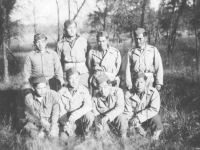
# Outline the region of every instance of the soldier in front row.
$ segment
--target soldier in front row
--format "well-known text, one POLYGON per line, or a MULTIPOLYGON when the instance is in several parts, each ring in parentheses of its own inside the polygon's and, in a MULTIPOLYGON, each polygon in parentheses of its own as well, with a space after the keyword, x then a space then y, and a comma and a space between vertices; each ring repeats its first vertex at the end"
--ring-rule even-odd
POLYGON ((134 85, 133 91, 131 91, 125 95, 125 109, 124 113, 127 117, 131 126, 135 127, 136 131, 140 133, 141 135, 145 135, 146 133, 147 132, 143 129, 150 127, 152 135, 152 139, 154 140, 158 140, 159 136, 163 129, 161 118, 159 114, 160 106, 160 96, 157 90, 154 88, 147 85, 148 83, 146 75, 143 73, 137 73, 133 78, 133 87, 134 85))
POLYGON ((26 125, 24 126, 25 132, 26 130, 29 134, 30 132, 31 137, 38 138, 42 138, 45 136, 54 137, 58 137, 59 132, 58 123, 57 123, 59 116, 59 95, 55 91, 48 89, 47 85, 47 81, 48 82, 44 76, 38 76, 32 78, 32 82, 34 91, 25 96, 25 119, 26 125))
POLYGON ((97 130, 101 133, 106 132, 109 128, 109 127, 116 130, 117 134, 121 137, 126 137, 126 132, 128 125, 128 123, 126 117, 123 113, 124 109, 124 95, 123 90, 117 87, 113 87, 109 78, 106 74, 101 74, 103 75, 98 76, 97 81, 98 92, 94 95, 93 100, 93 112, 96 118, 95 119, 95 123, 97 130))
POLYGON ((112 81, 116 81, 115 83, 119 85, 119 77, 117 77, 118 74, 120 69, 121 63, 121 55, 119 51, 115 48, 109 45, 108 42, 109 40, 107 32, 104 31, 98 32, 97 37, 98 50, 91 50, 87 59, 87 63, 89 68, 91 80, 90 78, 91 87, 93 88, 93 94, 95 94, 95 89, 97 93, 97 87, 95 84, 95 78, 102 74, 107 74, 110 80, 112 81))
POLYGON ((81 78, 78 71, 74 68, 71 68, 66 71, 66 75, 67 85, 61 89, 60 89, 59 93, 61 97, 60 100, 60 116, 59 121, 61 132, 61 137, 63 140, 71 136, 75 135, 75 133, 84 134, 88 135, 89 131, 89 130, 92 125, 94 120, 94 116, 92 112, 91 113, 92 108, 91 95, 90 97, 89 91, 87 88, 80 83, 80 78, 81 78))
POLYGON ((134 76, 139 72, 144 72, 147 78, 147 85, 155 87, 158 91, 160 90, 162 85, 163 85, 163 67, 161 57, 159 52, 156 47, 152 46, 147 44, 147 39, 148 35, 146 31, 142 28, 138 28, 135 32, 135 38, 136 48, 131 49, 128 53, 126 69, 126 75, 125 73, 126 79, 126 85, 129 90, 132 88, 132 84, 133 76, 134 76))

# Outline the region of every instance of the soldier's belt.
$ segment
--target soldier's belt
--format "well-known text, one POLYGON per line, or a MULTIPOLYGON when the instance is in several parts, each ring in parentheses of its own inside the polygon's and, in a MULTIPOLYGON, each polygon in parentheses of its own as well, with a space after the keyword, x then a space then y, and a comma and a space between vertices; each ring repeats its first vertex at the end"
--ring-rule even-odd
POLYGON ((153 73, 143 73, 148 77, 153 77, 153 73))
POLYGON ((64 66, 66 68, 77 67, 81 67, 85 66, 85 62, 82 62, 78 63, 65 63, 64 66))

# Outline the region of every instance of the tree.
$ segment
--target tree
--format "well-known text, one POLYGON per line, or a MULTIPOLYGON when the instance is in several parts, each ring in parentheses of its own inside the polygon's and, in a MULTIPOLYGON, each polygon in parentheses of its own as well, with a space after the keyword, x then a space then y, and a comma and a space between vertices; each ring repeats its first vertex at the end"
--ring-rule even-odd
POLYGON ((171 0, 169 4, 172 4, 172 17, 170 25, 170 28, 168 42, 168 57, 171 68, 173 65, 173 54, 175 42, 176 37, 176 33, 179 21, 180 18, 186 5, 186 1, 188 0, 182 0, 180 4, 179 5, 179 1, 175 0, 171 0), (177 7, 178 7, 178 10, 174 9, 177 7))
POLYGON ((60 39, 60 16, 59 5, 58 0, 56 0, 57 12, 57 35, 58 33, 57 41, 61 40, 60 39))
POLYGON ((0 40, 1 38, 0 44, 2 51, 3 49, 3 54, 4 70, 4 81, 6 84, 9 80, 8 65, 7 52, 6 50, 8 46, 10 43, 10 36, 11 38, 10 31, 10 25, 9 27, 10 17, 11 11, 12 11, 16 2, 16 0, 0 0, 0 40))

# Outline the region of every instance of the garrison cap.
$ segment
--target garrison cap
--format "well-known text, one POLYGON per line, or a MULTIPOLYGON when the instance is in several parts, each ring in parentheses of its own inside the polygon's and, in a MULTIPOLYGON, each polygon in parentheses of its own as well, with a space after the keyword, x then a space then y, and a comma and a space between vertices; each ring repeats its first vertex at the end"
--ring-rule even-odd
POLYGON ((136 35, 139 35, 144 33, 145 31, 145 29, 143 28, 137 28, 137 30, 135 32, 136 35))
POLYGON ((141 78, 144 78, 146 81, 146 77, 145 73, 141 72, 138 73, 134 76, 133 77, 134 80, 141 78))
POLYGON ((44 34, 38 33, 34 35, 34 43, 39 40, 45 39, 46 41, 47 39, 47 38, 44 34))
POLYGON ((66 71, 66 76, 67 78, 74 74, 78 73, 78 72, 75 68, 71 68, 66 71))
POLYGON ((98 76, 96 80, 97 80, 97 85, 99 85, 104 82, 106 82, 110 80, 108 76, 105 74, 101 74, 103 75, 98 76))
POLYGON ((97 39, 100 37, 104 37, 108 38, 108 33, 104 31, 99 31, 97 34, 97 39))
POLYGON ((43 83, 47 83, 46 77, 42 75, 43 76, 36 76, 31 78, 31 82, 34 84, 43 83))
POLYGON ((75 23, 77 27, 77 23, 73 20, 66 20, 64 23, 64 27, 66 28, 70 25, 75 23))

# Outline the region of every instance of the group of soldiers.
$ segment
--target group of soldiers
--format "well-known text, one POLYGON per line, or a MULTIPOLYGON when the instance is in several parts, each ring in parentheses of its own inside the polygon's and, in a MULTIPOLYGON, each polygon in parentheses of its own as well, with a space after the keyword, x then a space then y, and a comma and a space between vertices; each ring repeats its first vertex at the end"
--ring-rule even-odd
POLYGON ((98 32, 96 37, 98 47, 96 50, 92 49, 88 41, 77 34, 77 23, 71 19, 64 22, 64 31, 63 38, 58 42, 56 51, 50 50, 47 46, 47 37, 43 34, 34 34, 34 44, 36 49, 27 55, 24 66, 24 82, 22 86, 22 90, 25 94, 25 108, 24 129, 32 137, 44 138, 45 136, 56 137, 60 136, 63 140, 80 133, 86 136, 91 134, 92 128, 97 133, 107 132, 109 129, 122 138, 126 138, 128 127, 132 129, 144 136, 147 134, 146 129, 150 129, 151 133, 152 139, 158 140, 159 136, 163 129, 161 118, 159 114, 160 106, 160 96, 158 92, 163 84, 163 69, 161 57, 158 50, 153 46, 147 44, 147 32, 142 28, 138 28, 135 32, 135 47, 128 51, 126 66, 125 77, 126 88, 120 88, 121 77, 118 77, 122 61, 120 51, 109 44, 108 34, 104 31, 98 32))

